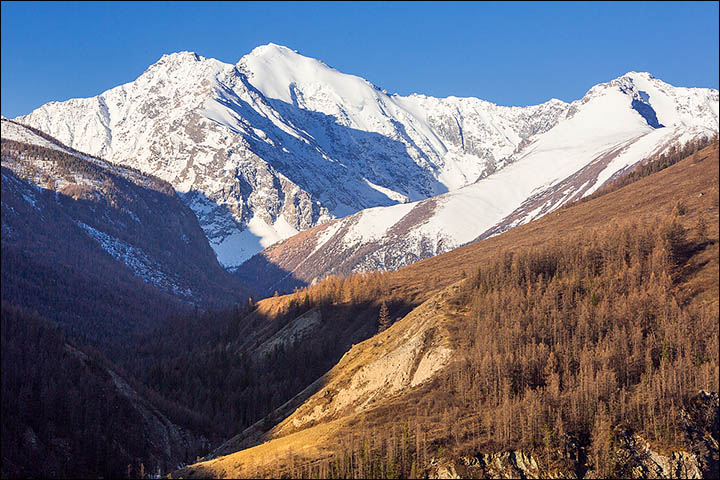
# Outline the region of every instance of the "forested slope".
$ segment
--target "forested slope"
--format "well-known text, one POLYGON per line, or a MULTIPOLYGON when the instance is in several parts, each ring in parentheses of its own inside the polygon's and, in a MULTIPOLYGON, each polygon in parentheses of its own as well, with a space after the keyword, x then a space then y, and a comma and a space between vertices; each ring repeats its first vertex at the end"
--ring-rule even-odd
POLYGON ((2 119, 2 299, 11 304, 31 309, 96 344, 116 344, 126 342, 133 333, 149 330, 169 314, 198 308, 225 307, 247 299, 247 293, 235 279, 220 267, 194 215, 168 183, 130 168, 117 166, 66 147, 53 138, 28 127, 2 119))
MULTIPOLYGON (((584 476, 717 476, 718 304, 718 151, 716 143, 692 156, 621 187, 559 211, 507 233, 410 266, 384 277, 385 294, 421 305, 384 332, 353 347, 332 370, 278 412, 222 447, 219 456, 244 447, 248 449, 177 471, 176 476, 408 476, 456 473, 485 476, 522 474, 584 476), (402 347, 423 332, 427 341, 403 353, 402 347), (387 382, 373 380, 373 370, 384 366, 387 382), (414 382, 424 361, 431 374, 414 382), (402 360, 416 366, 404 371, 402 360), (263 435, 268 425, 283 420, 263 435)), ((349 300, 332 296, 332 283, 322 283, 274 302, 311 300, 322 292, 336 306, 349 300)))
POLYGON ((151 401, 149 392, 125 377, 95 352, 82 350, 55 325, 27 311, 2 303, 2 478, 50 477, 69 478, 101 476, 115 478, 166 471, 193 459, 207 448, 207 440, 170 419, 151 401))

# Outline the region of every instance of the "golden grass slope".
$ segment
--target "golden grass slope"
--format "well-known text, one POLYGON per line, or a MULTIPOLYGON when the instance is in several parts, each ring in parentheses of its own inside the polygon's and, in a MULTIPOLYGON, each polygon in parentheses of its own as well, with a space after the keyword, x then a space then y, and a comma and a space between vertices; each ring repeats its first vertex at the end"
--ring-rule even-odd
MULTIPOLYGON (((453 360, 453 350, 462 345, 463 311, 457 311, 457 305, 447 301, 459 287, 455 283, 487 263, 497 251, 521 250, 550 243, 555 239, 590 229, 607 229, 628 219, 644 223, 660 216, 675 215, 684 226, 697 230, 700 217, 706 218, 706 235, 711 240, 706 248, 690 258, 676 293, 678 299, 685 304, 711 304, 717 310, 718 294, 718 147, 715 143, 697 155, 606 195, 565 208, 503 234, 409 266, 387 275, 386 280, 393 295, 419 306, 387 330, 353 347, 332 370, 283 407, 274 418, 286 417, 264 435, 258 430, 247 432, 224 445, 217 454, 227 455, 186 467, 172 475, 185 478, 277 476, 299 462, 306 463, 329 457, 348 430, 370 419, 376 426, 399 408, 411 408, 411 398, 453 360), (246 449, 229 454, 235 447, 246 449)), ((292 296, 259 302, 270 311, 292 296)))

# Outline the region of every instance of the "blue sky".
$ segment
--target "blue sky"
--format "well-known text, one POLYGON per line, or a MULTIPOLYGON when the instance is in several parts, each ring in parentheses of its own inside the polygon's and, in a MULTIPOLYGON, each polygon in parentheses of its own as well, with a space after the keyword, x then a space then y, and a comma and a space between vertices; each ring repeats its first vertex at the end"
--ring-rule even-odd
POLYGON ((233 64, 256 46, 274 41, 321 60, 341 71, 358 75, 391 92, 405 95, 415 92, 435 96, 475 96, 503 105, 537 104, 554 97, 569 101, 580 98, 592 85, 609 80, 631 70, 648 71, 672 85, 718 88, 718 2, 600 2, 596 3, 424 2, 327 2, 148 3, 2 2, 1 23, 2 115, 12 117, 26 113, 47 102, 94 95, 135 78, 165 53, 188 50, 233 64))

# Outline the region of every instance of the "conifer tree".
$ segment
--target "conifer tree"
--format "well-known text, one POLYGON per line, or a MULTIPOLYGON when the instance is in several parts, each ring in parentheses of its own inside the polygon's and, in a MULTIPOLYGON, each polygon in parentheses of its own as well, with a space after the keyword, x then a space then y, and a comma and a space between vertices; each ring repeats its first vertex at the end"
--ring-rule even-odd
POLYGON ((385 330, 390 326, 391 322, 387 305, 384 300, 381 305, 380 310, 378 316, 378 332, 381 332, 385 330))

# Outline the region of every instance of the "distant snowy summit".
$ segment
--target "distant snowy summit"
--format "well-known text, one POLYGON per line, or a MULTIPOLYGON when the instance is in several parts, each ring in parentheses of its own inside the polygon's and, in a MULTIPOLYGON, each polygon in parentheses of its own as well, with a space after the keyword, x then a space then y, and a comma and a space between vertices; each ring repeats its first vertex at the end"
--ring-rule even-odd
MULTIPOLYGON (((540 105, 524 107, 503 107, 475 98, 388 95, 363 78, 339 72, 320 61, 274 43, 258 47, 233 66, 189 52, 165 55, 135 80, 91 98, 52 102, 16 120, 50 134, 74 149, 139 169, 170 182, 197 216, 221 264, 232 269, 270 245, 332 219, 355 214, 352 233, 336 246, 344 248, 392 240, 388 235, 398 223, 411 233, 408 262, 471 240, 503 220, 532 197, 553 188, 611 151, 618 153, 597 175, 580 186, 569 186, 565 195, 515 221, 517 225, 582 194, 590 193, 618 171, 674 143, 712 134, 718 130, 718 90, 673 87, 647 74, 633 72, 590 89, 584 97, 570 104, 554 99, 540 105), (418 216, 417 204, 425 202, 426 213, 418 216), (420 223, 404 218, 411 210, 420 223), (371 207, 389 207, 360 212, 371 207)), ((355 267, 395 268, 400 262, 385 262, 367 257, 355 267)))

